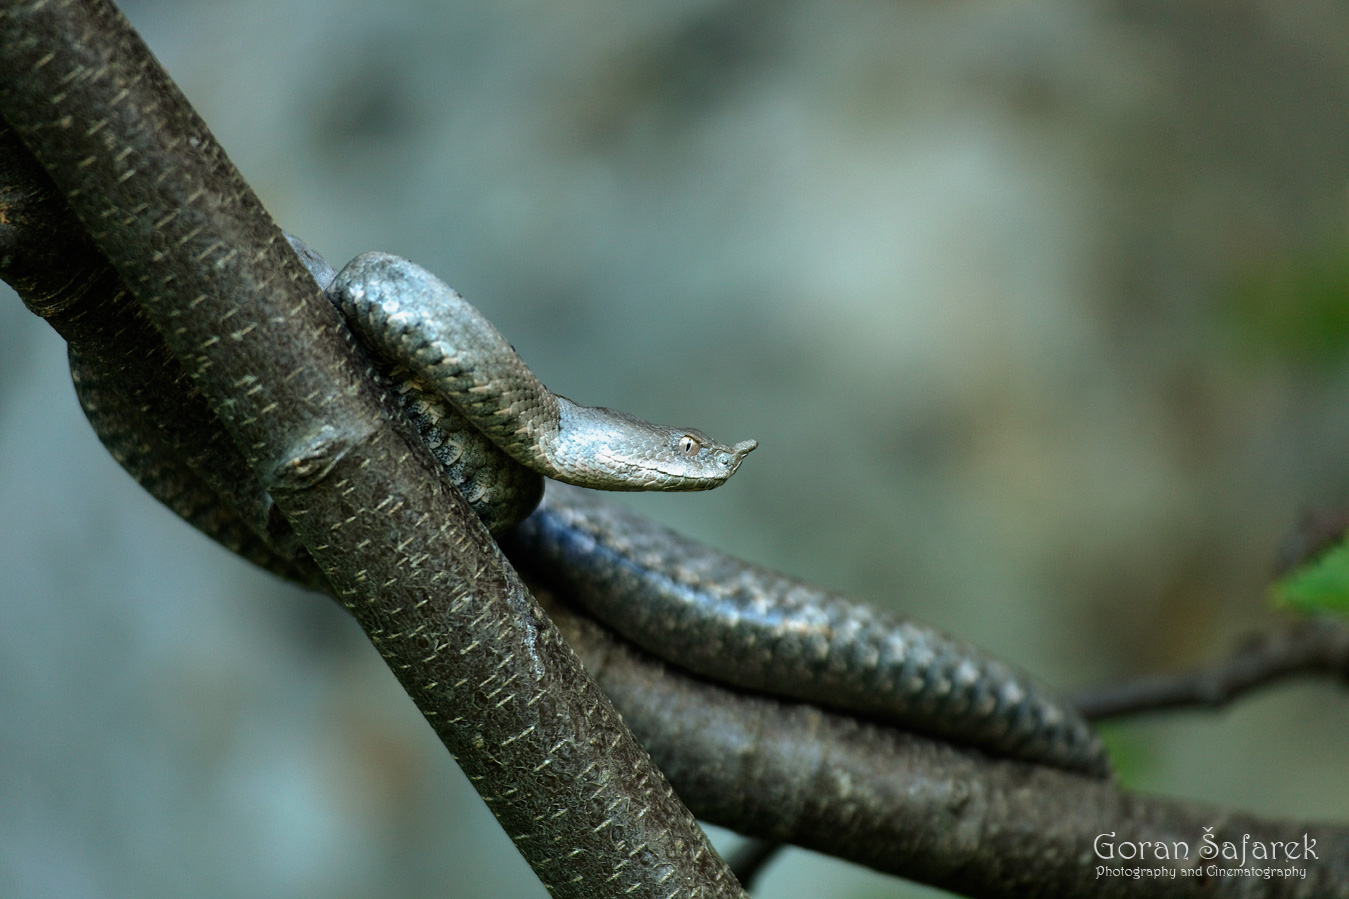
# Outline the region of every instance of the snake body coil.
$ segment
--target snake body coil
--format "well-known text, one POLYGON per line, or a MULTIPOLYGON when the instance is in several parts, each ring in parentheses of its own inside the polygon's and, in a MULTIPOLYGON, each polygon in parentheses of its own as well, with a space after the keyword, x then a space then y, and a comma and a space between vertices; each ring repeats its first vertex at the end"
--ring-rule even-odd
POLYGON ((507 538, 507 553, 547 583, 567 589, 567 594, 627 639, 687 670, 755 691, 796 698, 871 717, 1004 756, 1102 776, 1110 770, 1101 742, 1082 718, 1022 674, 973 647, 934 630, 733 557, 679 535, 585 491, 550 484, 542 505, 507 538))
POLYGON ((696 429, 661 427, 615 410, 583 406, 548 391, 527 368, 509 344, 480 313, 431 273, 407 260, 384 253, 366 253, 346 265, 328 288, 328 293, 367 348, 380 357, 405 367, 455 406, 462 415, 511 458, 542 475, 571 484, 609 490, 702 490, 720 485, 735 472, 743 458, 758 445, 754 440, 724 446, 696 429))
MULTIPOLYGON (((1110 771, 1101 744, 1080 716, 1012 668, 938 632, 729 556, 680 536, 582 490, 554 484, 545 498, 540 470, 576 482, 635 487, 623 479, 624 466, 637 469, 647 489, 699 489, 725 481, 754 443, 724 446, 695 431, 657 427, 610 410, 588 409, 549 395, 486 320, 425 270, 397 257, 367 253, 338 273, 301 241, 290 241, 380 368, 394 395, 450 480, 469 500, 517 564, 566 593, 623 636, 677 667, 745 688, 860 714, 1004 756, 1096 775, 1110 771), (684 438, 699 442, 697 453, 683 453, 684 438), (549 447, 573 447, 557 459, 549 447)), ((211 454, 225 439, 210 439, 193 418, 144 419, 155 404, 102 385, 126 380, 111 362, 72 354, 71 367, 82 404, 95 430, 116 457, 150 492, 215 539, 278 573, 311 587, 323 578, 247 472, 211 454)))
POLYGON ((571 483, 608 489, 701 489, 722 483, 756 444, 719 445, 698 431, 658 427, 614 410, 585 408, 547 392, 486 319, 434 276, 405 259, 380 253, 363 254, 336 275, 322 259, 293 237, 291 241, 367 349, 392 367, 386 372, 420 434, 495 532, 506 534, 505 546, 516 562, 568 593, 625 637, 677 666, 738 686, 858 713, 1010 757, 1102 776, 1110 770, 1101 743, 1081 717, 1019 673, 970 646, 927 628, 731 557, 653 524, 585 491, 553 485, 541 506, 510 534, 509 528, 538 504, 542 483, 528 469, 571 483))

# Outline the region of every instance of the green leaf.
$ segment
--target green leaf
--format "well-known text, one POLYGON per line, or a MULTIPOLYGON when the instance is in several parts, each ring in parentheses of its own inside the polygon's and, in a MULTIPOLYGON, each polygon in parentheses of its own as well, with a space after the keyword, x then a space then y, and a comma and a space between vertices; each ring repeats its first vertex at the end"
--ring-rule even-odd
POLYGON ((1115 771, 1116 781, 1126 789, 1147 789, 1159 770, 1159 761, 1154 740, 1146 729, 1129 722, 1104 722, 1095 727, 1106 747, 1115 771))
POLYGON ((1327 250, 1267 261, 1247 270, 1226 299, 1226 312, 1247 346, 1274 361, 1286 363, 1320 365, 1337 363, 1349 355, 1349 250, 1333 246, 1327 250))
POLYGON ((1340 543, 1294 570, 1275 582, 1272 588, 1273 599, 1277 604, 1286 605, 1306 614, 1331 613, 1349 616, 1349 544, 1340 543))

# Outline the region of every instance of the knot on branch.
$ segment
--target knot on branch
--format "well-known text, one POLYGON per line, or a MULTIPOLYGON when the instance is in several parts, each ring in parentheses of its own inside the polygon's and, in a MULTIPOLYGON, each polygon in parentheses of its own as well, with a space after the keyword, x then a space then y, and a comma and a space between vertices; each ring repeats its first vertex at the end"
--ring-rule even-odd
POLYGON ((309 489, 322 481, 352 448, 356 441, 347 433, 342 432, 330 424, 322 424, 316 433, 297 444, 293 444, 288 452, 269 472, 264 485, 269 492, 294 492, 309 489))

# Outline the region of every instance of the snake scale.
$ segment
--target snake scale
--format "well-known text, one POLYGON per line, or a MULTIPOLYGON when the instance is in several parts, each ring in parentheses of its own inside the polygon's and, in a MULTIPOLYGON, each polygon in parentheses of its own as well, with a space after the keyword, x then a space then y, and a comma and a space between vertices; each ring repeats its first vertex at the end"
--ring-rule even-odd
POLYGON ((698 430, 656 426, 618 411, 581 406, 549 392, 480 313, 421 266, 385 253, 363 253, 339 273, 299 239, 287 236, 364 347, 376 358, 417 431, 517 563, 546 583, 563 587, 591 612, 628 639, 676 666, 741 687, 853 712, 1005 756, 1102 776, 1110 770, 1101 743, 1080 715, 1013 668, 937 631, 741 560, 683 537, 582 490, 551 484, 538 510, 543 475, 579 486, 618 489, 690 490, 716 487, 731 476, 756 443, 720 444, 698 430))

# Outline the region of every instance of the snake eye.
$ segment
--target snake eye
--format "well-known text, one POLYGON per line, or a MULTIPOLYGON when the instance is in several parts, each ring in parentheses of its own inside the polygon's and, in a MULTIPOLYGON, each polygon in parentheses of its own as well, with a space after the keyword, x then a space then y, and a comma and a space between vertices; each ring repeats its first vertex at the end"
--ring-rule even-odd
POLYGON ((701 443, 697 438, 686 434, 679 439, 677 446, 680 453, 686 456, 691 456, 696 455, 701 448, 701 443))

